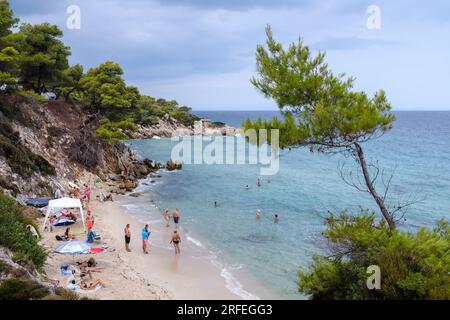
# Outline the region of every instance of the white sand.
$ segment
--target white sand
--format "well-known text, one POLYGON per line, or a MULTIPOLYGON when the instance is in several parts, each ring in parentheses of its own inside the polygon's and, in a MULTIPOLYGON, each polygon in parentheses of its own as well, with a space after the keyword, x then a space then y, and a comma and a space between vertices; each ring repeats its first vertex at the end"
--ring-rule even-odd
MULTIPOLYGON (((102 239, 98 246, 105 242, 109 247, 104 253, 75 256, 75 261, 86 260, 92 256, 99 262, 99 266, 103 268, 102 273, 94 273, 94 277, 101 279, 107 287, 94 292, 86 293, 87 296, 98 299, 229 299, 253 298, 245 290, 241 290, 238 295, 229 291, 230 282, 225 280, 222 268, 211 263, 205 255, 204 260, 199 252, 193 258, 192 245, 188 244, 182 231, 181 255, 175 256, 174 251, 169 244, 173 227, 167 228, 163 226, 162 215, 160 223, 151 226, 152 234, 150 238, 150 253, 147 255, 142 252, 141 243, 141 231, 143 224, 130 214, 117 202, 107 202, 103 203, 93 200, 91 205, 95 218, 94 230, 100 234, 102 239), (124 228, 127 223, 131 224, 131 252, 126 252, 124 248, 124 228)), ((74 257, 53 253, 52 250, 62 243, 55 240, 55 235, 64 233, 65 227, 55 229, 53 233, 47 232, 42 232, 43 236, 42 244, 49 250, 49 257, 44 268, 49 278, 61 280, 61 286, 67 283, 68 276, 62 276, 60 272, 60 266, 65 263, 73 263, 74 257)), ((249 280, 244 284, 252 288, 251 292, 262 298, 277 298, 253 280, 249 280)), ((82 231, 81 221, 71 226, 71 230, 76 234, 82 231)), ((86 240, 84 236, 79 238, 82 241, 86 240)))

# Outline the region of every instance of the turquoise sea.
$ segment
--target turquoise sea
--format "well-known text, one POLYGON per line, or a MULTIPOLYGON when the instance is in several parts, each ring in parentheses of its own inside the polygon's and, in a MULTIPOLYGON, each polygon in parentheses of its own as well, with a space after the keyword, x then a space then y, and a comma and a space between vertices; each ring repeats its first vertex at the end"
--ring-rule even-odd
MULTIPOLYGON (((189 231, 191 241, 200 243, 219 255, 223 264, 230 270, 239 269, 251 274, 282 298, 295 299, 306 298, 297 292, 297 275, 299 270, 307 270, 313 255, 326 253, 326 244, 321 234, 323 227, 323 219, 329 211, 337 212, 343 210, 358 212, 360 207, 377 210, 372 197, 345 184, 338 175, 339 165, 345 163, 350 170, 354 165, 354 160, 337 155, 312 154, 306 148, 281 151, 279 174, 269 177, 261 177, 258 165, 184 165, 183 170, 176 172, 161 172, 162 177, 155 183, 147 183, 139 190, 145 194, 151 192, 158 207, 180 208, 182 216, 182 227, 189 231), (277 225, 270 219, 275 212, 282 218, 277 225), (262 220, 255 220, 255 211, 259 208, 262 212, 262 220), (257 177, 262 179, 261 187, 256 186, 257 177), (214 207, 214 201, 218 201, 219 207, 214 207), (243 187, 249 184, 249 191, 243 187)), ((395 174, 390 191, 392 203, 398 200, 421 200, 408 209, 402 228, 413 231, 422 226, 432 226, 440 218, 450 218, 450 112, 397 112, 394 129, 379 139, 366 144, 365 149, 368 160, 378 161, 379 166, 389 172, 395 167, 395 174)), ((166 139, 148 139, 128 142, 141 156, 163 162, 167 161, 176 142, 166 139)), ((278 112, 213 112, 202 111, 195 114, 238 127, 247 116, 271 118, 278 112)))

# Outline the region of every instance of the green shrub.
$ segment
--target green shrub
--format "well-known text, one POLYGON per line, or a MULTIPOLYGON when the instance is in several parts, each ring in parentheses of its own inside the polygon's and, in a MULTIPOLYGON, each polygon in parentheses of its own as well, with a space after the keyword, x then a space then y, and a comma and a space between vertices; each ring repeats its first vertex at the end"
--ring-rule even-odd
POLYGON ((0 286, 0 300, 21 300, 36 299, 40 299, 47 295, 48 293, 47 289, 36 284, 28 280, 23 279, 19 278, 12 278, 3 282, 0 286))
POLYGON ((43 96, 31 90, 19 90, 15 92, 16 95, 27 98, 32 98, 37 99, 43 101, 47 99, 43 96))
POLYGON ((18 204, 15 200, 4 194, 0 194, 0 245, 12 250, 14 260, 19 263, 33 263, 38 268, 42 267, 46 259, 46 253, 44 249, 39 246, 36 239, 30 234, 26 228, 27 225, 31 225, 38 229, 33 220, 24 213, 24 208, 18 204))
POLYGON ((332 215, 326 220, 327 228, 325 235, 330 244, 331 255, 327 257, 315 257, 310 272, 299 272, 299 290, 309 295, 314 299, 389 299, 393 300, 414 299, 450 299, 450 227, 448 221, 440 221, 434 229, 421 228, 416 234, 399 230, 390 230, 387 224, 383 221, 376 223, 374 214, 363 214, 355 216, 343 214, 337 216, 332 215), (366 269, 371 265, 378 265, 381 271, 381 290, 368 290, 366 283, 368 276, 366 269))

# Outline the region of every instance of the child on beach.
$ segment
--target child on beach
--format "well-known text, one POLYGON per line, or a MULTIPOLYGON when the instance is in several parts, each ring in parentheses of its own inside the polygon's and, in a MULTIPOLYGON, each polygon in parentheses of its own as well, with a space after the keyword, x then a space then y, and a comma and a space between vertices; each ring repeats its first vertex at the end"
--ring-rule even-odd
POLYGON ((142 244, 143 252, 146 254, 148 254, 147 248, 148 246, 148 240, 151 232, 148 229, 149 225, 147 223, 144 228, 142 230, 142 244))
POLYGON ((127 252, 131 252, 131 250, 129 248, 129 244, 131 240, 130 224, 127 224, 124 230, 125 238, 125 248, 127 252))
POLYGON ((175 251, 175 254, 180 254, 180 249, 179 245, 181 241, 181 239, 179 234, 176 229, 173 232, 172 239, 170 243, 173 243, 175 251))

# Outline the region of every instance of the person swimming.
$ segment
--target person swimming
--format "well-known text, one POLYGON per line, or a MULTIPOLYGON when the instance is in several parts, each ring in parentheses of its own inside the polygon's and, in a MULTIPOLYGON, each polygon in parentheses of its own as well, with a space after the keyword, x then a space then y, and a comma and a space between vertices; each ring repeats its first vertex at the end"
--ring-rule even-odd
POLYGON ((278 214, 275 214, 273 218, 273 220, 275 223, 279 222, 280 218, 278 214))
POLYGON ((164 216, 166 220, 166 227, 169 227, 170 225, 170 217, 171 219, 169 209, 165 209, 163 213, 164 216))
POLYGON ((256 211, 256 219, 258 219, 258 221, 261 217, 261 211, 262 210, 258 209, 256 211))
POLYGON ((217 208, 219 206, 217 201, 214 201, 214 207, 217 208))
POLYGON ((260 187, 261 185, 261 181, 259 177, 257 180, 257 186, 260 187))
POLYGON ((249 185, 246 185, 245 188, 247 190, 251 189, 250 188, 249 185))

